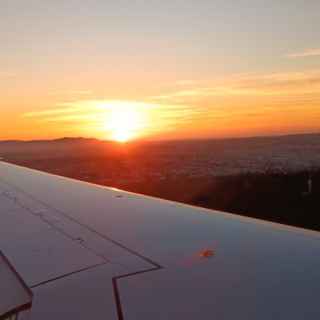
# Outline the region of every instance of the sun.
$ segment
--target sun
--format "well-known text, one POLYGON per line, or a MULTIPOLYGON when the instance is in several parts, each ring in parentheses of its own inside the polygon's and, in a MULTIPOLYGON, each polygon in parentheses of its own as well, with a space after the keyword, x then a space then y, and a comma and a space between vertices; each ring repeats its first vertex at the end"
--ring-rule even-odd
POLYGON ((143 129, 145 125, 145 115, 138 104, 132 103, 117 102, 112 104, 108 106, 108 111, 105 122, 105 129, 109 132, 110 138, 114 141, 118 142, 123 143, 130 141, 142 134, 143 129))

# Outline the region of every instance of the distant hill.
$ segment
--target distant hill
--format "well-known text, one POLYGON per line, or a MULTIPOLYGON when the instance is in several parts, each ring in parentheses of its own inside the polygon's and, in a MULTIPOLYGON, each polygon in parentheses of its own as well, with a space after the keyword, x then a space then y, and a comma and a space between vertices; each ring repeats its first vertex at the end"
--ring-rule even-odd
POLYGON ((3 145, 12 145, 31 144, 38 144, 55 143, 53 144, 62 143, 83 143, 103 141, 94 138, 74 137, 63 137, 63 138, 48 140, 0 140, 0 146, 3 145))
MULTIPOLYGON (((196 143, 201 141, 204 142, 244 142, 275 141, 291 141, 305 139, 320 139, 320 132, 318 133, 292 134, 290 135, 266 136, 247 137, 223 138, 215 138, 193 139, 169 140, 143 141, 143 143, 154 143, 158 144, 165 143, 174 143, 181 142, 196 143)), ((37 144, 57 144, 80 143, 108 143, 112 144, 115 142, 108 140, 101 140, 96 138, 76 137, 64 137, 55 139, 33 140, 0 140, 0 146, 7 145, 37 144)))
POLYGON ((58 139, 50 140, 32 140, 28 141, 18 140, 12 140, 0 141, 0 157, 5 158, 18 155, 22 155, 28 157, 37 157, 42 158, 47 156, 51 157, 57 155, 55 156, 60 156, 67 153, 73 153, 73 151, 78 152, 82 150, 88 150, 91 148, 96 148, 112 144, 108 141, 104 141, 92 138, 72 137, 66 137, 58 139))

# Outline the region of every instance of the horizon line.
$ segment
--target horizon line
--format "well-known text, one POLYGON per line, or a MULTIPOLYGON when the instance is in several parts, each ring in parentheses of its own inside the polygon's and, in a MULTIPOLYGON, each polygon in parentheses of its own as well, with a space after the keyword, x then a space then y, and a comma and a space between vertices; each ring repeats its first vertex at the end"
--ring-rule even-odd
POLYGON ((245 136, 223 137, 211 137, 189 138, 165 139, 146 139, 148 138, 140 139, 136 139, 124 143, 120 143, 116 141, 112 140, 104 139, 93 137, 87 136, 89 137, 83 136, 65 136, 53 138, 33 139, 6 139, 0 140, 0 143, 12 143, 16 142, 21 143, 44 142, 53 142, 65 140, 94 140, 98 142, 105 142, 115 144, 132 144, 144 142, 168 142, 191 141, 198 141, 219 140, 217 141, 224 140, 233 140, 252 139, 275 138, 292 137, 296 136, 315 135, 320 135, 320 131, 315 131, 313 132, 301 132, 297 133, 277 134, 255 135, 245 136))

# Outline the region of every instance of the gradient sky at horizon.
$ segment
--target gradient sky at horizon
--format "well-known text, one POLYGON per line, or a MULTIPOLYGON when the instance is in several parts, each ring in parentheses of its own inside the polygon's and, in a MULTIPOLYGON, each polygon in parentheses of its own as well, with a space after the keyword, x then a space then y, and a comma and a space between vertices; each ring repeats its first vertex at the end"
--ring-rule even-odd
POLYGON ((53 138, 65 136, 88 136, 109 139, 111 134, 106 130, 108 119, 108 109, 130 104, 147 118, 141 127, 140 137, 158 139, 247 136, 320 131, 320 29, 319 22, 320 0, 272 0, 266 1, 232 0, 161 0, 120 0, 116 1, 100 0, 37 0, 0 0, 0 38, 1 42, 0 59, 0 139, 30 139, 53 138))

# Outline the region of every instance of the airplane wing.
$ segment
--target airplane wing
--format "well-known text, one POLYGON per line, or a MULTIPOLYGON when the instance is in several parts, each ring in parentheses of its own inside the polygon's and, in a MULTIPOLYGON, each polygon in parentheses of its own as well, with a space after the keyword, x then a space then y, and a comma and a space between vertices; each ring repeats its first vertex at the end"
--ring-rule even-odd
MULTIPOLYGON (((117 319, 121 320, 146 319, 225 319, 258 319, 262 320, 279 319, 320 319, 320 238, 319 233, 157 199, 61 177, 0 162, 0 250, 33 295, 32 306, 28 314, 22 312, 18 319, 78 319, 117 319)), ((8 274, 0 271, 0 318, 4 316, 7 291, 1 285, 8 274)))

